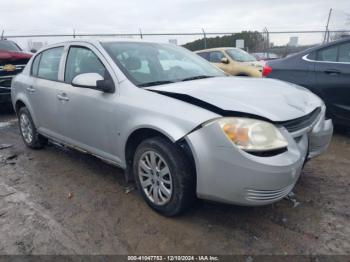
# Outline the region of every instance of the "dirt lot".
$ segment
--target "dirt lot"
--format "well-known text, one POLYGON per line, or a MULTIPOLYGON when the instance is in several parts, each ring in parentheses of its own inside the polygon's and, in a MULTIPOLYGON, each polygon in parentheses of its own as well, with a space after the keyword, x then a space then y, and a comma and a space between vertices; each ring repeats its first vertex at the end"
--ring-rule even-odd
POLYGON ((337 132, 327 153, 307 163, 304 173, 294 191, 295 195, 292 199, 285 199, 273 205, 256 208, 238 207, 199 201, 195 207, 184 215, 174 218, 164 218, 148 208, 137 191, 126 192, 122 171, 95 158, 78 152, 50 145, 44 150, 34 151, 26 148, 20 138, 14 114, 0 110, 0 144, 12 144, 10 148, 0 150, 0 254, 124 254, 128 253, 149 254, 199 254, 203 253, 218 254, 350 254, 350 136, 343 132, 337 132))

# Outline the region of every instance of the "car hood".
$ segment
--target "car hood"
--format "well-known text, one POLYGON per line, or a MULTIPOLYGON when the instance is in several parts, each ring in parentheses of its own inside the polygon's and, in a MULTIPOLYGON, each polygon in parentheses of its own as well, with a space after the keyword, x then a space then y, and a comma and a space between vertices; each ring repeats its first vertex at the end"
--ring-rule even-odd
POLYGON ((260 69, 262 69, 264 67, 265 63, 262 61, 253 61, 249 62, 242 62, 245 64, 250 66, 257 67, 260 69))
POLYGON ((0 50, 0 61, 13 62, 19 60, 28 60, 31 58, 32 54, 23 52, 17 52, 2 50, 0 50))
POLYGON ((310 113, 318 107, 322 106, 323 102, 315 95, 306 89, 296 85, 278 80, 261 78, 233 77, 216 77, 205 79, 173 83, 173 84, 162 85, 146 88, 149 90, 173 97, 180 100, 199 106, 211 111, 217 111, 214 113, 226 112, 226 115, 234 115, 238 113, 253 115, 268 119, 275 122, 286 121, 293 119, 298 118, 310 113))

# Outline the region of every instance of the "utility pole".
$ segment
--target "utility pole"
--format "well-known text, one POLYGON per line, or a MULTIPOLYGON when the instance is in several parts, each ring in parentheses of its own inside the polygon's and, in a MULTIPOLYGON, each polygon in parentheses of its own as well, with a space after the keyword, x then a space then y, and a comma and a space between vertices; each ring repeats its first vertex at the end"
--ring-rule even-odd
POLYGON ((1 38, 0 39, 3 40, 4 39, 3 35, 4 37, 4 30, 2 30, 1 38))
POLYGON ((204 38, 204 49, 208 48, 207 47, 207 43, 206 34, 203 28, 202 29, 202 30, 204 38))
POLYGON ((329 28, 328 30, 329 22, 331 17, 332 11, 334 9, 330 8, 328 17, 327 21, 325 34, 324 38, 324 42, 325 42, 327 38, 327 43, 329 40, 329 28))
POLYGON ((269 32, 266 26, 264 29, 264 30, 266 34, 266 50, 267 58, 269 58, 270 41, 269 40, 269 32))
POLYGON ((143 39, 143 35, 141 29, 142 28, 139 28, 140 38, 143 39))

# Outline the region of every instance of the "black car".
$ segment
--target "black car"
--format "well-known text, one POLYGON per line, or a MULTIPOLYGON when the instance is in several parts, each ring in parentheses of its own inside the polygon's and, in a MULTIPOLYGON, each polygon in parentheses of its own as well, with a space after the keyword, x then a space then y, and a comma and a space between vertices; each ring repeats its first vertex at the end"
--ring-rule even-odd
POLYGON ((335 124, 350 127, 350 38, 340 40, 325 44, 306 50, 283 59, 268 61, 262 74, 267 77, 279 79, 297 84, 307 88, 323 99, 327 107, 327 116, 333 119, 335 124))
POLYGON ((7 40, 0 40, 0 104, 5 103, 11 103, 11 84, 13 77, 22 71, 29 60, 33 54, 26 53, 22 51, 22 50, 15 42, 7 40))

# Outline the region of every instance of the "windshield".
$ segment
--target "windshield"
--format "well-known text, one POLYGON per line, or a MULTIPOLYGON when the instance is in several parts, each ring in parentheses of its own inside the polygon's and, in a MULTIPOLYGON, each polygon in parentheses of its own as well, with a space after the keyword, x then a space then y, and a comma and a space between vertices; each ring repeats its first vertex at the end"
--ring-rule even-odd
POLYGON ((110 42, 101 44, 119 67, 129 79, 136 85, 142 87, 150 86, 182 81, 193 80, 203 78, 219 76, 226 76, 223 72, 195 54, 181 47, 171 44, 146 43, 132 42, 110 42))
POLYGON ((227 49, 226 52, 233 60, 240 62, 251 62, 256 61, 256 58, 243 50, 239 49, 227 49))
POLYGON ((11 41, 6 41, 7 40, 3 41, 0 41, 0 50, 12 51, 17 52, 22 51, 19 46, 15 43, 11 41))

